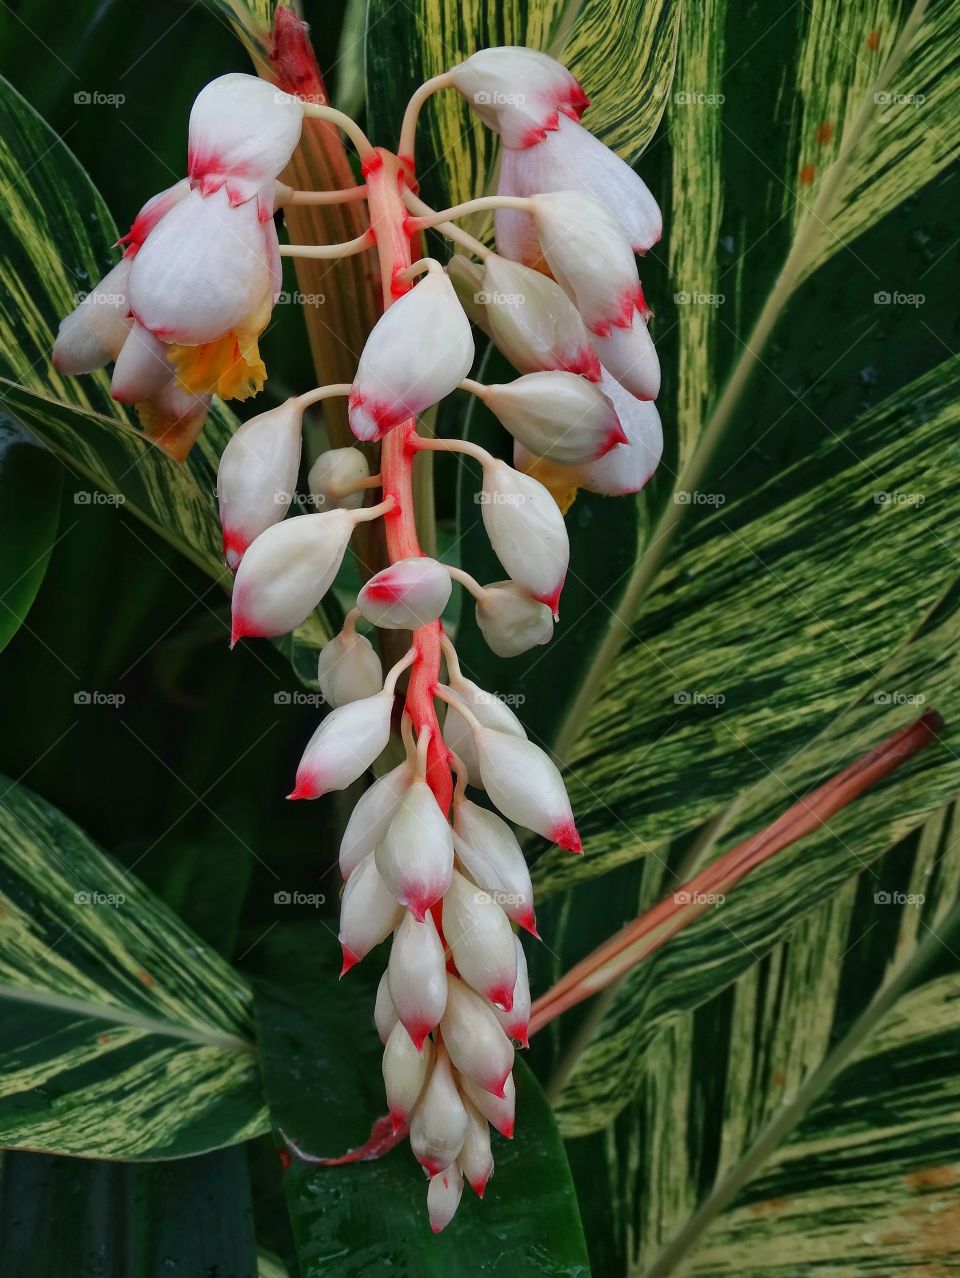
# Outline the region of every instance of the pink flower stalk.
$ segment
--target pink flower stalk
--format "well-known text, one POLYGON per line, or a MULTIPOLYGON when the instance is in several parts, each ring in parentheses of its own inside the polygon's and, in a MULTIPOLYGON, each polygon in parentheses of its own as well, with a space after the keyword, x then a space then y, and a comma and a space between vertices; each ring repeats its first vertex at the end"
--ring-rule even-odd
POLYGON ((430 1177, 427 1196, 431 1227, 438 1232, 453 1219, 465 1181, 482 1197, 494 1166, 490 1129, 512 1138, 515 1118, 514 1042, 526 1046, 531 1003, 526 958, 515 928, 537 935, 531 879, 512 821, 575 853, 582 846, 561 772, 502 698, 465 678, 441 619, 455 582, 474 595, 479 628, 494 653, 513 658, 551 640, 571 554, 564 513, 580 487, 610 495, 637 492, 656 468, 664 440, 654 405, 660 375, 634 255, 659 238, 660 212, 640 179, 579 123, 590 102, 568 70, 536 49, 483 49, 416 92, 408 108, 397 153, 373 148, 354 123, 330 107, 301 103, 252 76, 224 75, 200 92, 191 115, 188 177, 146 203, 124 240, 125 256, 61 326, 53 358, 62 373, 83 373, 114 359, 113 394, 136 405, 153 439, 175 422, 178 455, 195 439, 212 392, 241 398, 260 389, 264 374, 256 344, 281 285, 274 205, 355 198, 355 192, 293 192, 277 183, 308 114, 340 126, 359 149, 370 229, 347 245, 289 246, 289 255, 334 258, 377 246, 384 308, 360 355, 352 384, 317 388, 253 417, 237 430, 221 457, 218 486, 225 558, 233 577, 233 638, 285 635, 303 623, 334 583, 357 524, 382 518, 388 563, 365 584, 343 625, 319 654, 317 681, 329 710, 306 745, 290 799, 308 799, 349 786, 381 762, 398 710, 406 758, 374 782, 355 806, 340 843, 342 975, 389 937, 390 954, 374 1007, 387 1101, 394 1128, 409 1124, 411 1149, 430 1177), (416 196, 414 144, 418 111, 428 93, 450 87, 460 92, 504 144, 501 195, 437 212, 416 196), (418 450, 460 451, 481 464, 480 516, 505 578, 486 585, 422 552, 416 530, 412 463, 418 450), (466 441, 421 435, 415 417, 458 389, 482 398, 514 438, 514 466, 466 441), (315 460, 307 478, 313 510, 296 514, 303 411, 329 395, 344 395, 354 436, 380 448, 377 473, 359 448, 328 449, 315 460), (517 379, 489 387, 468 378, 475 356, 472 318, 518 369, 517 379), (409 652, 386 673, 360 624, 411 633, 409 652), (499 254, 454 225, 462 214, 495 209, 499 254), (417 253, 424 229, 434 227, 459 250, 449 267, 417 253))

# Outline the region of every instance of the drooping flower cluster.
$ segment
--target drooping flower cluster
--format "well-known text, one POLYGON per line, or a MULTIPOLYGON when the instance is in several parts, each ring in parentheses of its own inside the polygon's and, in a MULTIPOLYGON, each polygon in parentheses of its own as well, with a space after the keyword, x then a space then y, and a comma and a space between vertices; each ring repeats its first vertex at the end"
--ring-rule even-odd
POLYGON ((188 177, 148 200, 119 244, 125 245, 123 258, 62 322, 54 350, 54 366, 68 375, 92 371, 114 360, 111 393, 117 402, 136 405, 145 433, 177 458, 184 458, 204 425, 212 393, 241 400, 262 390, 266 373, 258 349, 258 337, 266 326, 282 284, 279 243, 273 217, 276 180, 299 142, 304 105, 264 81, 248 75, 228 73, 207 85, 195 100, 189 121, 188 177))
POLYGON ((392 937, 373 1017, 384 1046, 383 1071, 389 1114, 429 1176, 428 1205, 433 1229, 443 1229, 458 1208, 464 1179, 481 1195, 494 1166, 489 1127, 511 1137, 514 1124, 513 1042, 526 1046, 531 997, 518 927, 537 937, 530 875, 511 822, 576 853, 582 849, 561 773, 504 701, 466 678, 441 618, 457 582, 475 597, 478 626, 493 652, 508 658, 550 641, 570 558, 564 510, 580 487, 608 495, 638 492, 658 464, 663 438, 654 404, 660 377, 634 254, 660 237, 659 210, 641 180, 578 123, 588 101, 572 75, 546 54, 511 48, 482 51, 426 85, 411 100, 397 154, 373 148, 353 124, 328 107, 298 107, 250 77, 226 76, 203 91, 192 113, 190 178, 146 207, 128 238, 120 305, 82 307, 64 322, 56 353, 60 367, 78 369, 115 355, 114 387, 142 403, 146 382, 124 382, 127 346, 149 348, 177 389, 219 389, 230 342, 252 379, 250 349, 278 285, 272 219, 276 176, 293 148, 304 111, 341 124, 359 147, 372 235, 349 244, 288 250, 332 258, 376 241, 384 285, 384 312, 367 339, 352 384, 318 388, 251 419, 236 431, 221 458, 218 483, 225 560, 233 571, 233 639, 290 633, 310 615, 334 582, 357 523, 383 518, 389 563, 365 584, 344 626, 319 654, 318 682, 330 710, 306 745, 289 798, 308 799, 347 787, 373 769, 388 745, 399 696, 405 761, 379 777, 356 804, 340 844, 343 973, 392 937), (418 110, 430 91, 458 89, 504 142, 499 195, 437 213, 415 195, 413 139, 418 110), (486 585, 420 551, 414 520, 411 469, 417 451, 461 451, 481 464, 481 519, 506 578, 486 585), (514 466, 466 441, 420 436, 416 416, 458 388, 479 397, 514 437, 514 466), (343 394, 354 436, 380 450, 377 474, 360 448, 334 448, 319 457, 307 475, 314 511, 287 518, 300 467, 302 416, 309 404, 343 394), (503 385, 482 385, 468 377, 475 358, 472 317, 521 374, 503 385), (379 630, 411 632, 411 646, 386 675, 360 620, 379 630), (495 209, 498 253, 466 234, 454 219, 480 209, 495 209), (426 227, 435 227, 461 251, 446 265, 412 252, 426 227))

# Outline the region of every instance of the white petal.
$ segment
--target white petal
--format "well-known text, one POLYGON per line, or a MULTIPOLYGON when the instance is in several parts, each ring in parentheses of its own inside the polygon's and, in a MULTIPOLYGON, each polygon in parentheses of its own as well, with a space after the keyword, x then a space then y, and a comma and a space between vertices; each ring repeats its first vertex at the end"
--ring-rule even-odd
POLYGON ((597 386, 574 373, 561 371, 532 372, 509 383, 486 386, 481 398, 511 434, 533 452, 563 464, 578 464, 599 459, 626 439, 612 404, 597 386))
POLYGON ((468 880, 460 873, 454 873, 452 881, 443 899, 443 936, 452 952, 457 969, 462 979, 483 997, 508 1009, 512 1006, 517 973, 514 935, 506 914, 490 893, 468 880))
POLYGON ((270 527, 258 536, 245 553, 235 578, 233 594, 233 642, 245 635, 271 636, 292 631, 309 616, 331 585, 340 567, 354 524, 347 512, 331 511, 321 514, 297 516, 270 527))
POLYGON ((496 1130, 509 1139, 513 1138, 515 1121, 515 1083, 511 1072, 504 1084, 504 1094, 502 1098, 496 1097, 477 1085, 465 1075, 460 1081, 464 1096, 488 1121, 496 1130))
POLYGON ((443 949, 432 916, 428 913, 422 922, 417 921, 410 912, 405 911, 392 945, 388 967, 389 992, 399 1017, 417 1048, 422 1048, 426 1036, 436 1027, 444 1013, 447 1001, 448 982, 443 949))
MULTIPOLYGON (((504 700, 484 690, 468 679, 461 677, 451 689, 472 711, 484 725, 519 736, 526 736, 525 731, 520 721, 504 700)), ((445 743, 461 760, 467 770, 470 783, 477 786, 481 785, 478 759, 473 741, 473 733, 465 717, 459 713, 454 705, 447 704, 443 733, 445 743)))
POLYGON ((611 495, 623 495, 640 491, 656 470, 663 452, 663 430, 655 403, 637 399, 604 371, 602 387, 615 406, 629 442, 599 460, 578 469, 576 483, 592 492, 611 495))
POLYGON ((549 132, 557 128, 559 113, 566 113, 578 118, 589 102, 572 73, 550 56, 535 49, 518 46, 505 46, 480 50, 449 71, 453 83, 487 125, 501 135, 506 147, 535 147, 549 132))
POLYGON ((93 371, 116 357, 126 339, 133 322, 129 318, 128 284, 131 262, 124 258, 87 294, 76 308, 60 322, 58 334, 53 350, 53 364, 58 371, 68 375, 75 375, 93 371))
POLYGON ((529 1024, 531 1009, 531 1000, 527 964, 522 945, 518 936, 513 935, 516 954, 517 972, 513 993, 512 1005, 509 1011, 493 1008, 505 1033, 510 1037, 518 1041, 522 1047, 528 1047, 529 1024))
POLYGON ((129 281, 131 311, 137 320, 164 341, 192 345, 210 342, 251 322, 271 302, 271 284, 267 243, 254 203, 232 209, 223 190, 206 199, 194 190, 165 214, 134 259, 129 281))
POLYGON ((441 1023, 441 1036, 453 1064, 460 1074, 476 1083, 478 1087, 502 1099, 506 1081, 512 1070, 514 1051, 489 1003, 456 977, 449 976, 446 1008, 441 1023))
POLYGON ((267 81, 243 73, 231 73, 217 78, 206 85, 195 100, 190 116, 188 172, 191 180, 209 195, 225 180, 232 204, 251 199, 259 187, 277 178, 288 162, 300 137, 303 115, 303 104, 267 81))
POLYGON ((422 1052, 418 1051, 404 1027, 398 1021, 389 1036, 386 1044, 382 1062, 382 1070, 388 1107, 395 1131, 405 1122, 420 1096, 432 1068, 434 1056, 434 1046, 431 1039, 426 1039, 422 1052))
POLYGON ((308 743, 297 770, 295 788, 289 798, 315 798, 330 791, 343 789, 361 777, 372 765, 388 744, 393 700, 393 694, 386 691, 347 704, 334 710, 325 718, 308 743))
POLYGON ((363 505, 365 492, 361 490, 343 495, 345 490, 369 476, 369 466, 362 452, 356 448, 345 447, 326 451, 317 458, 308 474, 308 486, 318 510, 322 511, 330 508, 357 509, 363 505))
POLYGON ((549 642, 553 635, 554 624, 549 606, 535 600, 514 582, 508 580, 487 585, 483 597, 476 603, 476 618, 478 626, 487 644, 496 655, 505 658, 515 656, 549 642))
POLYGON ((221 456, 218 472, 217 487, 225 560, 230 568, 236 568, 250 543, 261 533, 285 517, 295 492, 301 452, 302 409, 295 397, 243 423, 230 438, 221 456))
POLYGON ((363 616, 378 628, 416 630, 437 619, 445 608, 451 593, 451 579, 448 570, 436 560, 425 556, 397 561, 373 576, 361 590, 357 598, 357 604, 363 616))
POLYGON ((466 799, 461 799, 454 807, 454 838, 457 858, 475 882, 485 889, 502 908, 509 918, 537 936, 533 905, 533 891, 529 871, 519 843, 507 823, 496 814, 466 799))
POLYGON ((439 1233, 448 1225, 455 1215, 462 1196, 463 1176, 456 1161, 429 1180, 427 1198, 428 1214, 432 1232, 439 1233))
POLYGON ((397 926, 401 919, 402 911, 381 880, 372 855, 358 865, 345 887, 341 901, 339 938, 343 951, 343 972, 347 971, 387 937, 397 926))
POLYGON ((405 762, 382 776, 367 789, 354 808, 342 837, 339 856, 339 863, 342 876, 346 881, 360 861, 375 851, 386 832, 401 800, 413 781, 412 770, 405 762))
POLYGON ((376 850, 378 870, 398 901, 422 922, 430 907, 444 895, 451 882, 454 853, 452 829, 425 780, 416 780, 404 793, 386 832, 376 850))
POLYGON ((467 1113, 460 1096, 446 1051, 441 1046, 437 1051, 433 1067, 421 1098, 414 1111, 410 1126, 410 1144, 415 1156, 431 1176, 435 1176, 454 1163, 462 1147, 467 1127, 467 1113))
POLYGON ((406 419, 420 413, 453 391, 468 373, 475 353, 470 325, 447 275, 431 271, 387 310, 374 327, 362 351, 349 400, 349 419, 354 435, 363 440, 376 440, 406 419))
POLYGON ((624 388, 641 400, 655 400, 660 391, 660 364, 645 318, 635 309, 630 315, 629 322, 623 325, 613 325, 605 335, 591 334, 592 342, 605 368, 624 388))
POLYGON ((593 197, 583 192, 567 190, 532 196, 533 211, 544 256, 554 276, 575 302, 588 328, 597 333, 607 332, 611 324, 628 324, 634 310, 646 311, 633 251, 609 209, 593 197))
POLYGON ((134 323, 117 357, 111 384, 111 395, 114 400, 121 403, 132 404, 149 398, 159 393, 173 376, 172 370, 168 362, 165 345, 151 333, 138 324, 134 323))
POLYGON ((189 180, 184 178, 172 186, 151 197, 142 207, 134 220, 128 233, 117 242, 125 245, 125 257, 130 258, 134 257, 150 233, 171 208, 188 194, 190 187, 189 180))
POLYGON ((484 787, 495 805, 508 819, 528 828, 574 853, 582 850, 576 829, 569 800, 560 773, 547 754, 532 742, 482 727, 474 734, 484 787))
POLYGON ((561 114, 556 131, 549 132, 540 145, 503 154, 510 190, 501 193, 528 196, 544 192, 579 190, 593 196, 607 207, 620 226, 624 236, 635 252, 644 253, 660 240, 662 233, 662 215, 654 198, 643 180, 618 156, 579 123, 561 114))
POLYGON ((481 281, 473 292, 482 318, 495 344, 521 372, 564 370, 582 375, 593 381, 600 380, 599 362, 590 342, 588 332, 575 306, 556 282, 538 271, 492 253, 485 261, 481 281))
POLYGON ((385 970, 379 982, 377 990, 374 1013, 374 1019, 378 1034, 382 1043, 386 1044, 395 1025, 399 1024, 399 1018, 389 992, 388 975, 385 970))
POLYGON ((569 543, 562 515, 548 490, 532 477, 521 474, 499 459, 484 467, 481 497, 481 514, 491 545, 510 577, 526 589, 535 599, 548 605, 555 616, 569 561, 569 543))
POLYGON ((325 645, 318 658, 318 681, 325 701, 332 707, 337 707, 375 695, 383 688, 383 675, 380 659, 369 640, 352 630, 349 634, 341 632, 325 645))
POLYGON ((487 1120, 471 1102, 467 1101, 465 1105, 468 1116, 468 1126, 458 1161, 461 1173, 481 1199, 487 1183, 494 1169, 489 1127, 487 1120))

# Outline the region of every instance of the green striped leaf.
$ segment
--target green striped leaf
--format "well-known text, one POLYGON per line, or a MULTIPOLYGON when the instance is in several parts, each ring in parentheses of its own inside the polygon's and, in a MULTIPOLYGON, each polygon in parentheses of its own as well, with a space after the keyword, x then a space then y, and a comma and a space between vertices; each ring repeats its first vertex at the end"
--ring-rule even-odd
MULTIPOLYGON (((952 1243, 943 1231, 920 1226, 951 1205, 958 1170, 956 1057, 960 962, 956 957, 960 878, 955 807, 942 808, 885 865, 869 865, 791 926, 781 926, 778 942, 725 990, 692 1009, 682 997, 671 1015, 660 1019, 637 1067, 629 1107, 605 1135, 572 1142, 573 1162, 585 1197, 617 1203, 614 1228, 599 1244, 595 1263, 653 1278, 678 1270, 700 1274, 794 1275, 821 1269, 852 1274, 876 1272, 879 1247, 890 1274, 949 1264, 952 1243), (597 1144, 623 1149, 622 1157, 609 1160, 609 1179, 596 1183, 597 1144)), ((658 982, 677 977, 675 968, 648 973, 645 1004, 653 1006, 658 982)), ((857 855, 848 828, 835 833, 857 855)))
POLYGON ((253 1044, 249 989, 240 977, 131 876, 96 849, 72 823, 22 787, 7 783, 0 810, 3 850, 0 859, 0 900, 4 941, 0 955, 3 1084, 0 1088, 0 1145, 104 1158, 174 1158, 241 1142, 263 1131, 265 1121, 253 1044))
MULTIPOLYGON (((342 1273, 346 1261, 368 1273, 415 1273, 438 1278, 466 1268, 467 1273, 579 1278, 589 1274, 584 1241, 565 1155, 549 1107, 528 1068, 517 1062, 517 1134, 512 1143, 494 1135, 496 1168, 481 1205, 468 1186, 455 1219, 438 1238, 431 1235, 427 1218, 425 1180, 406 1142, 381 1159, 331 1168, 312 1166, 295 1158, 285 1173, 285 1191, 303 1278, 342 1273)), ((376 985, 362 969, 336 989, 335 945, 318 947, 313 926, 276 929, 251 955, 258 977, 257 1014, 265 1085, 274 1126, 311 1154, 331 1156, 363 1144, 384 1107, 380 1043, 371 1022, 376 985)))
MULTIPOLYGON (((48 445, 70 472, 116 498, 125 509, 175 546, 184 556, 228 590, 231 578, 222 560, 216 498, 216 472, 220 453, 239 421, 230 409, 216 400, 202 436, 185 465, 176 463, 137 430, 133 413, 110 398, 108 375, 103 371, 81 377, 66 377, 54 370, 49 358, 59 321, 113 264, 117 230, 102 200, 64 144, 11 86, 0 78, 0 181, 7 193, 0 214, 3 249, 0 272, 0 409, 48 445)), ((317 651, 333 631, 322 613, 316 613, 283 645, 300 677, 315 687, 317 651)))

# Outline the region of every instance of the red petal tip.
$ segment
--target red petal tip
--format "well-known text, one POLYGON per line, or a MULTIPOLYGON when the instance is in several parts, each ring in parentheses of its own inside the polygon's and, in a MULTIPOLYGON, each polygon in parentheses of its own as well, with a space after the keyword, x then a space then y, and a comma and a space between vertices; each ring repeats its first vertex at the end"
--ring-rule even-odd
POLYGON ((489 990, 487 996, 490 1001, 502 1007, 504 1011, 509 1013, 512 1009, 513 1005, 513 988, 508 986, 501 986, 489 990))
POLYGON ((487 1176, 476 1181, 469 1181, 470 1184, 474 1191, 480 1199, 483 1199, 486 1186, 489 1180, 489 1173, 487 1176))
MULTIPOLYGON (((353 952, 347 947, 342 945, 343 962, 340 974, 340 979, 360 961, 360 957, 353 952)), ((394 1131, 398 1130, 395 1124, 394 1131)))
POLYGON ((297 781, 294 789, 285 797, 290 800, 313 799, 319 797, 319 792, 314 790, 309 783, 297 781))
POLYGON ((514 1136, 515 1126, 515 1120, 510 1118, 503 1126, 498 1129, 501 1135, 502 1135, 507 1139, 512 1140, 514 1136))
POLYGON ((550 836, 552 841, 562 848, 576 854, 582 853, 582 843, 574 822, 572 818, 556 827, 550 836))
POLYGON ((540 941, 542 938, 538 931, 534 911, 531 909, 528 913, 518 920, 520 926, 537 940, 540 941))

